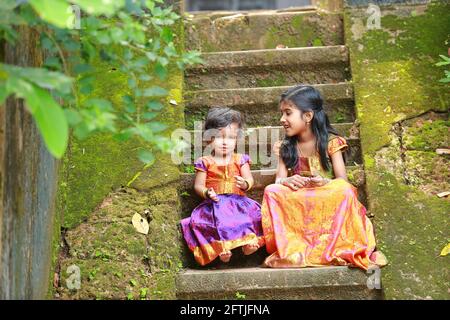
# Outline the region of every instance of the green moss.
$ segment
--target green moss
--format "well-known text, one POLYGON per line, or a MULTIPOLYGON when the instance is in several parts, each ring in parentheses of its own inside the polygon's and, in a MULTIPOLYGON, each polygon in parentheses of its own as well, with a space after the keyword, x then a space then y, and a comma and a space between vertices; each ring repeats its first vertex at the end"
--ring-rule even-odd
POLYGON ((264 36, 265 47, 270 48, 274 48, 280 44, 290 47, 304 47, 311 46, 312 42, 315 37, 316 33, 313 27, 308 23, 306 23, 303 15, 295 15, 291 20, 290 24, 285 24, 278 26, 272 26, 269 28, 264 36), (291 35, 292 30, 297 31, 301 31, 295 37, 291 35))
POLYGON ((404 140, 405 147, 409 149, 419 150, 426 151, 433 151, 437 148, 449 147, 449 139, 450 121, 440 120, 435 120, 437 121, 428 122, 424 124, 420 127, 411 128, 407 133, 406 137, 404 140))
POLYGON ((381 22, 382 30, 366 30, 361 39, 353 40, 352 21, 348 13, 345 18, 345 25, 347 41, 350 51, 358 117, 363 120, 361 126, 361 138, 365 145, 365 152, 372 154, 381 147, 389 142, 388 133, 392 123, 424 112, 428 110, 444 110, 448 108, 447 103, 450 99, 450 94, 445 85, 438 82, 441 77, 441 70, 434 66, 439 54, 444 54, 447 50, 448 33, 446 31, 450 27, 449 6, 444 4, 432 3, 425 14, 406 18, 402 18, 391 15, 382 17, 381 22), (401 31, 396 37, 397 31, 401 31))
MULTIPOLYGON (((434 66, 440 54, 446 54, 448 47, 448 31, 450 27, 450 4, 434 2, 427 6, 427 10, 421 15, 404 14, 410 7, 398 6, 404 13, 398 16, 392 14, 381 17, 381 30, 364 30, 366 18, 365 9, 346 9, 345 17, 346 43, 349 47, 357 112, 367 181, 366 185, 370 211, 375 217, 375 225, 379 247, 388 257, 390 264, 382 270, 384 291, 386 299, 407 299, 444 298, 448 296, 446 280, 448 276, 448 257, 439 257, 439 252, 448 241, 448 216, 442 213, 449 211, 449 202, 429 195, 428 182, 425 176, 431 172, 428 165, 445 166, 445 161, 430 152, 416 151, 405 151, 404 147, 426 150, 427 145, 432 148, 443 142, 439 135, 444 134, 448 123, 439 121, 406 131, 402 148, 399 141, 392 140, 392 129, 394 124, 430 111, 447 111, 450 94, 446 85, 438 82, 441 77, 441 70, 434 66), (423 174, 417 181, 412 178, 423 174)), ((449 174, 442 171, 434 173, 434 178, 443 179, 449 174)))
POLYGON ((443 213, 450 211, 450 203, 441 199, 429 197, 421 192, 400 183, 390 173, 377 171, 367 171, 368 186, 371 202, 371 212, 375 214, 374 224, 376 229, 378 248, 388 257, 389 265, 382 269, 382 281, 386 298, 391 299, 424 299, 428 297, 435 299, 444 299, 448 297, 447 286, 449 257, 439 257, 440 250, 448 243, 448 215, 443 213))
POLYGON ((256 84, 257 82, 257 87, 270 87, 281 86, 286 85, 286 81, 284 76, 282 72, 279 73, 272 76, 274 77, 269 78, 257 79, 256 84))
POLYGON ((321 39, 319 38, 317 38, 313 40, 313 46, 323 46, 323 43, 321 39))
POLYGON ((140 288, 149 288, 148 298, 170 299, 175 297, 174 277, 180 266, 180 260, 181 250, 177 226, 180 218, 177 192, 174 185, 168 184, 144 193, 129 188, 119 192, 112 193, 108 199, 115 199, 104 204, 103 208, 91 214, 88 221, 67 232, 66 240, 70 248, 69 256, 65 257, 61 260, 61 285, 57 291, 60 298, 65 299, 125 299, 129 298, 140 299, 140 288), (135 212, 143 213, 145 209, 150 210, 150 229, 148 235, 139 234, 131 224, 131 218, 135 212), (70 275, 65 273, 68 267, 74 264, 81 269, 81 289, 77 291, 68 290, 65 286, 65 281, 70 275))

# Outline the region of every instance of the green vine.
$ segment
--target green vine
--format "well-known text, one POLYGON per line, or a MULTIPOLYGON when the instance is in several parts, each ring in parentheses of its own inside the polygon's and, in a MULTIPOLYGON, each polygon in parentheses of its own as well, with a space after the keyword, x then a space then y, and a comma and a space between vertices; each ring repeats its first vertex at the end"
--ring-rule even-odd
POLYGON ((23 99, 27 108, 34 118, 49 151, 57 158, 61 158, 67 147, 70 127, 77 139, 83 139, 96 132, 111 132, 118 141, 125 141, 136 136, 143 140, 148 147, 138 149, 138 158, 147 165, 153 163, 155 150, 169 152, 174 146, 174 142, 161 134, 167 127, 154 119, 164 110, 169 91, 154 83, 163 83, 169 75, 169 66, 176 65, 181 71, 188 65, 201 62, 200 53, 195 51, 180 52, 175 44, 177 40, 173 29, 180 16, 175 13, 172 6, 161 8, 162 0, 141 1, 123 0, 108 1, 98 0, 32 0, 26 1, 2 0, 0 4, 0 39, 14 46, 19 39, 18 26, 25 26, 37 30, 40 35, 39 46, 48 56, 40 68, 23 67, 0 63, 0 106, 10 96, 23 99), (94 62, 99 60, 114 65, 128 78, 127 94, 122 97, 123 105, 118 113, 107 98, 94 96, 94 62), (75 15, 73 9, 80 9, 80 18, 75 15), (75 28, 75 22, 80 22, 80 29, 75 28), (80 99, 80 94, 90 98, 80 99))

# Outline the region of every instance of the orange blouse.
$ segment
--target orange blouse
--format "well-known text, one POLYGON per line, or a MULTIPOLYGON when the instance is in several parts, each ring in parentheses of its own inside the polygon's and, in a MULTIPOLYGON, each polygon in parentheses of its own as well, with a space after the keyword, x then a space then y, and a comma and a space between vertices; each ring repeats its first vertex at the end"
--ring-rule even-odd
POLYGON ((214 160, 212 156, 204 156, 195 161, 194 166, 196 171, 202 171, 207 173, 205 186, 208 188, 213 188, 217 194, 227 194, 231 193, 241 195, 245 195, 245 192, 240 188, 236 186, 236 181, 234 177, 235 175, 241 176, 241 166, 247 163, 252 164, 249 156, 245 154, 240 154, 234 153, 229 164, 227 165, 218 165, 214 160))
MULTIPOLYGON (((320 158, 318 152, 313 156, 307 157, 299 156, 298 164, 293 173, 305 176, 313 176, 317 173, 319 173, 323 176, 331 177, 331 172, 326 172, 320 163, 320 158)), ((343 151, 347 149, 348 145, 345 139, 342 137, 334 135, 330 135, 327 149, 328 157, 331 157, 331 155, 338 151, 343 151)), ((274 144, 273 151, 278 157, 280 154, 280 148, 283 141, 278 141, 274 144)))

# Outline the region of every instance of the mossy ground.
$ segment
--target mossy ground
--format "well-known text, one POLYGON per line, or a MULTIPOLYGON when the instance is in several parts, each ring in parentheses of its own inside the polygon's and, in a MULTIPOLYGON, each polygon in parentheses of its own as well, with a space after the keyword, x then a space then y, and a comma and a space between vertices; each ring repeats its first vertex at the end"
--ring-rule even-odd
POLYGON ((346 42, 350 49, 357 113, 360 126, 361 141, 367 178, 367 189, 370 211, 374 215, 379 248, 387 255, 390 263, 382 272, 386 299, 430 299, 448 298, 448 257, 439 257, 440 250, 449 242, 448 225, 449 200, 435 197, 436 190, 445 191, 448 186, 448 159, 435 153, 435 147, 448 147, 448 104, 450 93, 447 85, 437 82, 443 75, 443 69, 435 66, 440 54, 446 55, 448 51, 450 23, 450 4, 443 2, 433 2, 428 5, 388 7, 382 7, 381 29, 369 30, 365 27, 367 16, 364 9, 347 9, 345 15, 346 42), (435 110, 440 116, 434 119, 428 119, 422 115, 435 110))
POLYGON ((124 188, 110 194, 96 211, 91 214, 88 220, 73 230, 68 230, 65 237, 69 251, 61 260, 61 274, 60 285, 56 291, 56 298, 69 299, 174 299, 175 290, 174 275, 181 266, 180 256, 181 252, 179 234, 176 227, 180 218, 178 196, 174 184, 157 187, 144 193, 131 188, 124 188), (71 276, 65 272, 70 265, 77 265, 81 271, 81 290, 70 291, 66 286, 66 279, 71 276), (149 210, 149 220, 150 230, 148 235, 138 233, 134 228, 131 222, 132 217, 136 212, 145 217, 145 210, 149 210))

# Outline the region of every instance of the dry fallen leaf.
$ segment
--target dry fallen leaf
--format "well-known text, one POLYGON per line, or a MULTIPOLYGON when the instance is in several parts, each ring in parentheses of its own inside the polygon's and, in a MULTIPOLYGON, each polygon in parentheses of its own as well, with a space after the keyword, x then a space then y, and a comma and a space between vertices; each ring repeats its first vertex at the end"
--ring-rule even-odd
POLYGON ((446 148, 438 148, 437 150, 436 148, 436 153, 439 155, 450 154, 450 149, 446 148))
POLYGON ((445 256, 449 254, 450 252, 450 243, 448 243, 442 250, 440 254, 440 256, 445 256))
POLYGON ((141 216, 140 214, 136 213, 135 213, 132 218, 132 222, 135 229, 140 233, 147 235, 149 230, 149 225, 146 219, 141 216))
POLYGON ((450 192, 449 191, 445 191, 445 192, 438 193, 437 196, 440 198, 445 197, 449 195, 450 195, 450 192))

